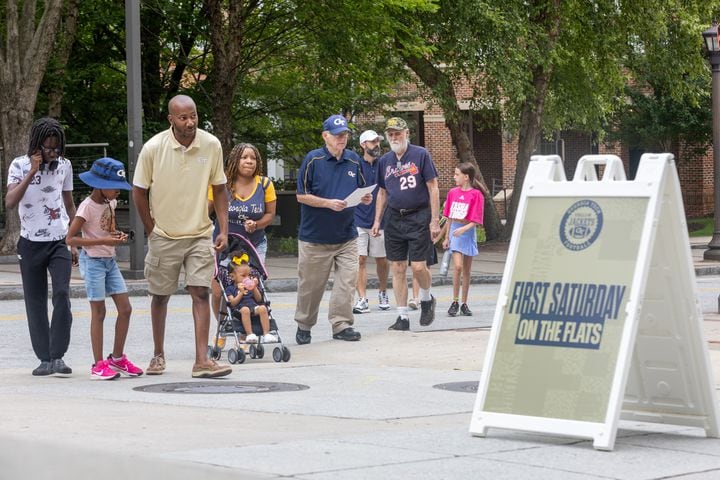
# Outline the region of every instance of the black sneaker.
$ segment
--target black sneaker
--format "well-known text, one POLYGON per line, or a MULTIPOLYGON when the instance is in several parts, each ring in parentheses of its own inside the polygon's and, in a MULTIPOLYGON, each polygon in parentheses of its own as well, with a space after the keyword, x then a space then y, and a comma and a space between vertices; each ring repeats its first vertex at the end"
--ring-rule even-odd
POLYGON ((409 319, 404 319, 399 316, 398 316, 394 324, 389 327, 388 326, 388 330, 404 331, 408 331, 409 329, 409 319))
POLYGON ((49 361, 41 361, 40 365, 32 371, 32 376, 47 376, 53 374, 52 363, 49 361))
POLYGON ((72 374, 72 369, 66 365, 63 359, 53 359, 52 362, 52 369, 54 374, 60 376, 67 376, 72 374))
POLYGON ((361 337, 361 333, 356 331, 351 327, 349 327, 335 334, 333 334, 333 338, 337 340, 352 341, 359 341, 361 337))
POLYGON ((458 312, 460 307, 458 302, 457 301, 453 301, 449 309, 448 310, 448 315, 452 317, 456 316, 458 312))
POLYGON ((431 300, 425 301, 420 301, 421 306, 420 325, 423 326, 427 326, 434 322, 436 301, 435 297, 431 295, 431 300))
POLYGON ((303 330, 298 327, 296 334, 296 343, 299 345, 303 345, 311 343, 311 332, 306 330, 303 330))
POLYGON ((463 303, 460 308, 460 311, 462 315, 467 316, 472 316, 472 312, 471 311, 468 307, 466 303, 463 303))

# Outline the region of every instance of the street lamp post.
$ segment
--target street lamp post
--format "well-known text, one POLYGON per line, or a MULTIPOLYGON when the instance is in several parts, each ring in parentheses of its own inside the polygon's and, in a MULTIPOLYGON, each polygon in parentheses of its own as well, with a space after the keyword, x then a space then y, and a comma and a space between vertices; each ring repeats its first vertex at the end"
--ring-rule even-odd
MULTIPOLYGON (((136 0, 125 0, 126 26, 127 95, 128 121, 128 152, 129 180, 134 174, 139 153, 143 146, 142 127, 141 80, 140 5, 136 0)), ((130 194, 130 229, 134 234, 130 243, 130 268, 123 271, 125 278, 138 279, 144 278, 143 267, 144 263, 145 243, 144 227, 130 194)))
POLYGON ((713 176, 714 182, 714 231, 713 236, 704 255, 704 259, 720 261, 720 44, 718 36, 718 23, 714 21, 712 26, 703 32, 703 36, 708 53, 709 60, 712 70, 712 101, 713 143, 713 162, 714 172, 713 176))

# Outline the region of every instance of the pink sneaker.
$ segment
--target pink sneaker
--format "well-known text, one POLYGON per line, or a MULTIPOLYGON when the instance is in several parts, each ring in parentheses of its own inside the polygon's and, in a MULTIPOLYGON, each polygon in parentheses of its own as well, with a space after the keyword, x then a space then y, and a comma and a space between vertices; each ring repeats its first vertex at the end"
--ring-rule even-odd
POLYGON ((118 360, 113 359, 112 355, 109 355, 107 361, 109 367, 113 370, 127 376, 134 377, 143 375, 143 370, 139 368, 127 359, 126 355, 124 355, 118 360))
POLYGON ((95 363, 91 370, 91 378, 94 380, 112 380, 118 378, 121 374, 116 372, 109 368, 107 360, 103 360, 95 363))

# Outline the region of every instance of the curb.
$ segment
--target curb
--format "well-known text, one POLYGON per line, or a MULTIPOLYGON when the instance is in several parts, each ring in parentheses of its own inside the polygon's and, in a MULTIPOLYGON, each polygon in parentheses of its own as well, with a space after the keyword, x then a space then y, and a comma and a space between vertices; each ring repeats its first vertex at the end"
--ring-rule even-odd
MULTIPOLYGON (((298 279, 277 279, 266 281, 265 286, 268 293, 278 292, 282 293, 297 292, 298 279)), ((24 298, 21 284, 0 286, 0 300, 19 300, 24 298)), ((148 296, 147 282, 140 280, 126 280, 129 296, 148 296)), ((502 274, 479 274, 471 276, 471 284, 499 284, 502 280, 502 274)), ((696 277, 709 276, 720 276, 720 264, 694 267, 696 277)), ((70 288, 70 298, 85 298, 86 294, 84 285, 73 284, 70 288)), ((439 286, 452 285, 452 277, 435 275, 432 278, 432 286, 439 286)), ((369 277, 366 287, 372 289, 378 289, 378 279, 369 277)), ((188 294, 184 288, 180 287, 173 295, 188 294)), ((333 281, 329 280, 326 286, 326 290, 332 290, 333 281)), ((47 295, 51 298, 51 289, 47 295)), ((407 282, 410 283, 410 277, 407 282)))

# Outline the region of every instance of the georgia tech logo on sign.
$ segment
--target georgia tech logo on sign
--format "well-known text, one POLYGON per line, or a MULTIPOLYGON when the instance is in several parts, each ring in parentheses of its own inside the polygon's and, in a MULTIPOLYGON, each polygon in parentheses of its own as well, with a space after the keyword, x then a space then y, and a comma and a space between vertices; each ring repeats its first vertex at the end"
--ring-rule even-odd
POLYGON ((603 223, 603 214, 602 210, 598 204, 591 200, 582 200, 575 203, 565 212, 560 223, 560 239, 563 245, 568 249, 574 251, 579 251, 588 248, 598 237, 602 229, 603 223))

